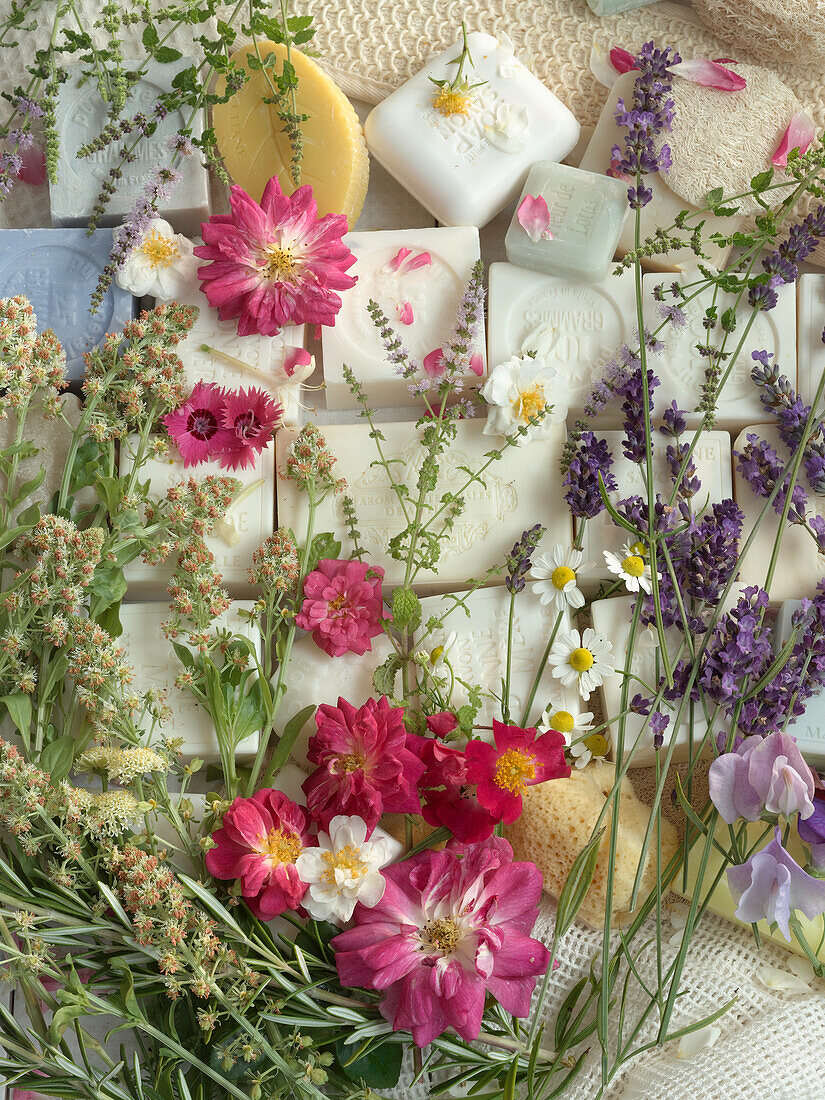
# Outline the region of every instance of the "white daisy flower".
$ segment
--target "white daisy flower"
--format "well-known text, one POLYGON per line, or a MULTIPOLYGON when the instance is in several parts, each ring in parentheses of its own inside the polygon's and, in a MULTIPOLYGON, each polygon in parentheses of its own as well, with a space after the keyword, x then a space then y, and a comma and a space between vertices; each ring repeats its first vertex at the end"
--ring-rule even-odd
POLYGON ((580 710, 569 704, 562 695, 552 697, 550 704, 543 712, 537 728, 540 733, 545 733, 552 729, 562 734, 565 738, 566 745, 570 745, 573 739, 583 737, 593 726, 593 713, 580 710))
POLYGON ((519 439, 520 444, 533 439, 548 439, 558 422, 568 414, 566 404, 562 406, 558 401, 557 369, 541 358, 513 356, 508 361, 493 368, 481 392, 488 405, 487 421, 483 430, 486 435, 512 436, 520 427, 527 427, 527 434, 519 439), (546 413, 538 423, 530 424, 530 420, 542 414, 549 405, 553 407, 552 413, 546 413))
POLYGON ((574 761, 576 767, 580 769, 586 766, 594 757, 601 758, 606 756, 610 746, 610 742, 603 732, 598 732, 591 735, 570 745, 569 752, 574 761))
POLYGON ((154 219, 150 223, 146 234, 138 245, 133 249, 116 275, 117 285, 136 296, 151 295, 163 301, 173 300, 194 289, 197 284, 197 271, 200 261, 193 253, 193 243, 182 235, 175 233, 171 225, 163 219, 154 219))
POLYGON ((593 629, 588 627, 581 633, 576 629, 558 634, 549 656, 548 662, 552 668, 553 676, 560 680, 563 687, 576 686, 582 698, 588 700, 592 691, 603 683, 604 679, 616 673, 610 656, 613 646, 605 635, 596 633, 593 629))
POLYGON ((582 564, 583 551, 557 543, 551 552, 537 556, 534 560, 531 570, 531 576, 537 581, 532 586, 532 590, 540 599, 542 606, 554 602, 562 609, 566 604, 575 610, 583 605, 585 599, 578 586, 578 575, 593 568, 593 562, 582 564))
POLYGON ((349 920, 358 901, 369 909, 377 905, 383 896, 386 883, 379 870, 392 859, 389 838, 375 834, 370 840, 366 840, 366 825, 362 818, 338 815, 331 820, 328 833, 318 832, 318 847, 305 847, 297 858, 295 863, 299 878, 310 886, 301 904, 314 919, 342 923, 349 920))
POLYGON ((649 594, 652 588, 652 580, 650 564, 645 559, 646 549, 640 542, 625 545, 620 556, 608 551, 603 551, 606 564, 609 571, 624 581, 628 592, 638 592, 640 589, 649 594))

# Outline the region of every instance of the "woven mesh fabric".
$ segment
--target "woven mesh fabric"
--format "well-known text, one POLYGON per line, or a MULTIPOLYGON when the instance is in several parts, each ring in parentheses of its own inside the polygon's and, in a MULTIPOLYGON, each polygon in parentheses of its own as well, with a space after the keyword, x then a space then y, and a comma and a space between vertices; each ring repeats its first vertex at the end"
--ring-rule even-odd
POLYGON ((825 62, 825 37, 822 32, 825 21, 825 2, 821 0, 694 0, 695 7, 704 22, 721 39, 737 49, 746 49, 752 56, 772 56, 779 62, 795 64, 800 56, 812 64, 825 62))

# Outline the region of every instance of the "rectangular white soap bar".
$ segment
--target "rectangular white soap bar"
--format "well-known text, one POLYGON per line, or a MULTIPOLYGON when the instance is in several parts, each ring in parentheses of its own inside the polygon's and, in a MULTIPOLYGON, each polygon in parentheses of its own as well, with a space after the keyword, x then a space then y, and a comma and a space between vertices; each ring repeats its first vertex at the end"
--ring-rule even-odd
MULTIPOLYGON (((233 596, 251 595, 254 591, 248 580, 247 572, 252 563, 252 554, 274 530, 274 446, 271 442, 258 456, 254 468, 233 471, 222 469, 216 460, 185 469, 180 459, 168 460, 151 458, 141 467, 140 481, 150 480, 150 495, 157 500, 163 498, 170 487, 192 477, 199 481, 208 476, 231 476, 241 481, 242 487, 235 503, 230 505, 218 534, 210 534, 205 537, 206 544, 215 557, 217 570, 222 574, 223 584, 233 596)), ((164 599, 175 562, 173 554, 157 565, 146 565, 139 556, 124 569, 130 597, 164 599)), ((131 469, 130 453, 134 443, 133 438, 121 452, 121 474, 131 469)))
MULTIPOLYGON (((465 493, 465 509, 458 515, 435 570, 421 570, 415 587, 437 592, 453 590, 502 561, 525 529, 538 522, 548 527, 547 544, 567 543, 571 536, 571 519, 563 498, 558 465, 564 440, 564 424, 558 424, 549 439, 532 441, 524 447, 510 447, 484 473, 484 486, 476 481, 465 493)), ((324 425, 321 431, 337 461, 335 472, 347 480, 346 492, 354 501, 361 541, 370 562, 384 566, 388 586, 403 583, 405 564, 388 557, 388 541, 407 525, 383 467, 375 465, 378 454, 367 423, 352 425, 324 425)), ((446 492, 459 492, 468 482, 464 466, 475 472, 486 462, 485 455, 501 446, 501 438, 482 435, 483 421, 467 419, 457 424, 457 437, 441 457, 439 483, 432 497, 437 503, 446 492)), ((382 423, 379 428, 387 440, 381 446, 397 478, 403 478, 413 494, 424 453, 417 428, 411 423, 382 423)), ((291 480, 277 479, 278 523, 292 528, 300 543, 305 537, 308 501, 291 480)), ((326 498, 315 518, 315 532, 331 530, 341 540, 345 557, 352 549, 342 511, 342 496, 326 498)), ((295 429, 283 428, 276 435, 278 472, 285 471, 286 452, 297 436, 295 429)), ((444 513, 433 525, 435 532, 440 529, 444 513)))
MULTIPOLYGON (((93 80, 82 78, 82 65, 67 66, 68 80, 59 86, 56 111, 56 124, 60 139, 58 146, 57 182, 49 186, 52 223, 58 226, 85 225, 112 168, 119 167, 122 173, 115 192, 107 206, 101 225, 118 225, 129 212, 143 189, 150 181, 154 166, 170 164, 172 155, 166 145, 167 138, 188 125, 196 138, 203 133, 203 112, 198 112, 190 123, 189 112, 173 111, 160 121, 152 137, 141 139, 135 148, 133 162, 120 165, 119 153, 122 143, 116 141, 82 159, 76 156, 79 148, 97 137, 109 121, 109 106, 101 97, 93 80)), ((160 215, 171 223, 178 232, 195 235, 209 215, 209 195, 207 174, 197 149, 192 155, 182 157, 178 166, 181 176, 169 198, 161 204, 160 215)), ((151 119, 162 92, 168 92, 177 73, 198 62, 193 58, 185 57, 170 63, 146 62, 146 74, 132 89, 122 114, 130 119, 138 110, 151 119)), ((124 66, 136 70, 143 63, 131 60, 124 66)))
POLYGON ((798 283, 798 387, 800 396, 808 405, 812 402, 825 367, 825 344, 822 339, 825 326, 825 275, 807 273, 800 276, 798 283))
MULTIPOLYGON (((613 644, 613 655, 618 673, 605 679, 601 692, 604 720, 610 721, 610 759, 616 759, 619 724, 616 717, 621 713, 622 670, 626 669, 631 620, 635 597, 629 595, 595 601, 591 608, 593 627, 597 632, 605 634, 613 644)), ((639 624, 630 672, 644 682, 630 681, 628 700, 640 693, 647 698, 653 698, 658 683, 664 673, 654 631, 639 624)), ((632 767, 646 767, 655 764, 657 752, 653 743, 653 734, 648 725, 642 730, 644 719, 638 714, 628 714, 625 725, 623 763, 632 754, 632 767)), ((689 759, 691 743, 690 706, 685 706, 685 719, 679 724, 672 761, 681 762, 689 759)), ((674 626, 667 631, 668 656, 672 664, 676 663, 684 637, 674 626)), ((692 722, 693 744, 697 749, 708 727, 697 704, 692 722)), ((676 711, 668 709, 672 704, 662 704, 662 712, 670 715, 671 721, 664 733, 664 746, 660 753, 665 754, 673 736, 676 711)), ((689 651, 685 649, 680 655, 687 660, 689 651)))
MULTIPOLYGON (((133 687, 140 692, 158 688, 167 692, 167 700, 173 715, 162 727, 165 735, 184 738, 182 754, 186 758, 216 758, 219 751, 212 720, 191 693, 174 685, 182 667, 169 641, 164 636, 161 624, 172 617, 167 603, 159 602, 121 604, 120 616, 123 632, 118 640, 125 649, 125 660, 134 667, 133 687)), ((259 629, 240 617, 238 611, 252 609, 252 602, 236 602, 217 620, 218 624, 260 644, 259 629)), ((249 756, 255 753, 258 746, 258 733, 243 739, 237 750, 237 755, 249 756)))
POLYGON ((372 110, 365 122, 365 137, 371 153, 438 221, 447 225, 485 225, 501 208, 516 197, 530 167, 538 160, 560 161, 575 147, 580 129, 577 120, 555 95, 514 56, 512 45, 477 31, 467 35, 472 62, 465 63, 463 75, 474 86, 464 110, 446 114, 434 106, 439 90, 432 80, 449 83, 456 79, 462 46, 461 40, 426 63, 421 70, 372 110))
MULTIPOLYGON (((790 718, 788 729, 796 738, 800 749, 811 766, 821 769, 825 768, 825 690, 804 701, 805 713, 796 719, 790 718)), ((777 616, 774 648, 778 652, 790 636, 792 629, 792 617, 794 612, 799 609, 801 600, 787 600, 782 603, 777 616)))
MULTIPOLYGON (((817 584, 825 575, 825 555, 819 554, 813 537, 802 526, 786 524, 779 550, 777 565, 768 591, 772 602, 813 596, 817 584)), ((753 540, 741 562, 739 575, 740 583, 764 587, 781 517, 770 507, 760 525, 753 540)), ((745 544, 765 504, 765 499, 757 496, 738 470, 738 463, 734 457, 734 496, 745 517, 741 545, 745 544)), ((734 443, 734 455, 745 448, 748 434, 754 433, 773 448, 786 465, 791 458, 774 425, 757 424, 745 428, 734 443)), ((803 471, 798 481, 807 491, 810 506, 821 516, 825 516, 825 497, 819 497, 810 492, 803 471)))
MULTIPOLYGON (((716 503, 731 496, 731 441, 727 431, 704 432, 692 458, 702 486, 694 498, 694 508, 699 509, 705 502, 716 503)), ((589 586, 611 578, 603 556, 604 549, 619 554, 630 538, 629 534, 613 522, 605 509, 594 518, 586 521, 582 546, 585 561, 595 561, 596 569, 583 575, 582 580, 589 586)), ((615 461, 611 469, 619 487, 608 495, 613 503, 637 494, 646 499, 644 467, 628 459, 622 451, 623 432, 619 431, 598 432, 599 437, 606 439, 615 461)), ((667 439, 657 434, 654 441, 654 477, 658 492, 668 496, 673 488, 666 456, 667 439)), ((692 437, 690 433, 685 433, 684 442, 689 443, 692 437)))
MULTIPOLYGON (((668 402, 675 400, 681 409, 688 413, 686 420, 689 427, 698 427, 702 415, 693 411, 701 400, 708 360, 699 353, 697 345, 719 345, 724 335, 719 324, 709 332, 702 326, 706 311, 715 305, 718 319, 734 304, 735 295, 719 292, 715 296, 709 288, 687 303, 666 293, 664 304, 653 298, 654 289, 664 283, 666 290, 674 281, 684 285, 691 281, 691 276, 683 275, 664 277, 660 274, 647 274, 643 281, 645 304, 645 326, 653 333, 662 323, 660 304, 677 306, 685 314, 687 325, 680 327, 670 322, 656 335, 665 345, 663 353, 652 358, 649 364, 662 383, 657 395, 668 402)), ((755 364, 751 352, 764 350, 774 355, 774 361, 796 389, 796 304, 793 284, 779 288, 777 306, 771 311, 760 311, 756 314, 742 350, 719 397, 716 425, 735 432, 765 415, 758 388, 750 376, 755 364)), ((726 347, 731 351, 736 347, 752 311, 745 301, 736 312, 737 328, 727 336, 726 347)), ((727 360, 721 368, 724 372, 731 361, 727 360)))
MULTIPOLYGON (((554 399, 558 405, 568 404, 570 420, 581 413, 594 384, 599 378, 606 363, 614 356, 621 344, 631 341, 635 322, 635 294, 633 273, 629 271, 619 276, 610 275, 596 284, 580 284, 555 276, 545 275, 506 263, 495 263, 490 266, 489 287, 488 349, 491 369, 512 357, 534 351, 559 371, 558 386, 554 385, 554 399)), ((599 415, 598 426, 618 426, 623 419, 617 403, 613 402, 599 415)))
MULTIPOLYGON (((406 406, 423 407, 423 397, 410 394, 409 381, 396 373, 395 365, 387 360, 386 352, 367 307, 371 299, 380 306, 413 361, 418 364, 415 380, 427 380, 422 365, 425 357, 443 347, 452 334, 461 297, 480 254, 478 229, 469 226, 348 233, 343 240, 358 259, 348 273, 357 278, 356 285, 341 293, 342 305, 334 326, 324 327, 322 337, 326 408, 335 410, 360 408, 344 380, 344 364, 354 372, 374 409, 406 406), (415 267, 417 259, 428 255, 431 262, 415 267), (402 249, 409 253, 398 263, 402 249)), ((479 355, 478 372, 467 371, 465 378, 466 385, 481 382, 484 371, 484 325, 482 309, 474 354, 479 355)))
MULTIPOLYGON (((617 125, 614 115, 619 98, 631 103, 637 72, 631 71, 620 76, 610 90, 592 138, 579 166, 588 171, 605 173, 610 166, 613 146, 618 145, 623 151, 628 130, 617 125)), ((644 185, 653 192, 653 198, 641 211, 641 239, 642 243, 658 229, 671 227, 676 216, 683 210, 696 211, 691 205, 672 191, 661 174, 649 174, 644 177, 644 185)), ((666 254, 645 257, 642 262, 644 267, 651 270, 667 271, 695 269, 698 261, 691 249, 686 247, 666 254)), ((736 231, 741 223, 741 217, 721 218, 709 213, 704 215, 703 239, 715 232, 730 234, 736 231)), ((635 248, 635 212, 631 210, 619 241, 620 255, 635 248)), ((719 269, 723 266, 729 251, 707 242, 704 248, 709 262, 719 269)), ((689 236, 688 232, 682 231, 681 236, 689 236)))

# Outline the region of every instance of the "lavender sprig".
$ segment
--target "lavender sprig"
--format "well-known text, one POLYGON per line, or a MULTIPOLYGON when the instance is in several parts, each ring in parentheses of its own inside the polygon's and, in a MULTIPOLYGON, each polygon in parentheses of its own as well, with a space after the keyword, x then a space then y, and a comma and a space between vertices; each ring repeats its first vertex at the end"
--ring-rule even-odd
POLYGON ((515 544, 506 559, 507 573, 505 579, 505 585, 511 594, 521 592, 525 587, 525 578, 531 567, 532 559, 538 544, 546 532, 546 528, 540 524, 535 524, 532 528, 526 530, 515 544))

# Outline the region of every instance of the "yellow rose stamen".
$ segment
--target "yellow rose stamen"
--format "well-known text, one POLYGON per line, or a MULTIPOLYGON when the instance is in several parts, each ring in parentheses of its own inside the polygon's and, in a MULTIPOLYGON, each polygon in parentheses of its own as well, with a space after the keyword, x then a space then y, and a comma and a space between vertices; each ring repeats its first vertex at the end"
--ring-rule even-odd
POLYGON ((359 858, 359 850, 350 845, 346 845, 336 853, 328 851, 323 852, 321 858, 327 868, 321 875, 321 880, 332 885, 336 884, 336 871, 340 869, 349 872, 351 876, 361 877, 367 870, 367 864, 359 858))
POLYGON ((521 794, 527 785, 527 781, 535 778, 536 770, 534 757, 530 754, 518 749, 510 749, 501 755, 497 761, 494 776, 494 781, 497 786, 514 794, 521 794))
POLYGON ((290 282, 294 280, 296 263, 292 251, 288 248, 284 248, 278 245, 270 245, 265 252, 266 261, 263 270, 265 277, 276 282, 290 282))
POLYGON ((142 241, 139 250, 149 261, 152 268, 167 267, 182 254, 174 240, 161 234, 155 229, 142 241))
POLYGON ((432 103, 434 109, 446 117, 457 115, 467 116, 474 97, 468 93, 444 87, 439 89, 433 96, 432 103))
POLYGON ((428 922, 421 931, 421 939, 425 944, 435 947, 447 955, 456 949, 461 938, 461 931, 453 918, 441 918, 428 922))
POLYGON ((569 664, 576 672, 581 673, 589 670, 594 665, 594 657, 590 650, 580 647, 575 649, 570 653, 569 660, 569 664))
POLYGON ((303 848, 301 839, 298 835, 278 829, 274 829, 263 839, 260 850, 270 861, 273 867, 283 863, 293 864, 303 848))
POLYGON ((543 413, 547 405, 542 384, 536 382, 532 387, 519 391, 517 397, 513 400, 512 405, 514 414, 522 423, 526 424, 543 413))

